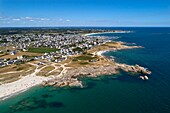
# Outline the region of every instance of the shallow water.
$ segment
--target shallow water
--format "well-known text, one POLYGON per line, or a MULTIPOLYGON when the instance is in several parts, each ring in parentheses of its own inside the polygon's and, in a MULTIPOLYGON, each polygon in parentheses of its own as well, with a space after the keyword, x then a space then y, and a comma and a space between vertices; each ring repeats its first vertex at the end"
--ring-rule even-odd
MULTIPOLYGON (((0 113, 39 113, 37 112, 46 113, 105 113, 166 113, 170 112, 170 48, 170 28, 119 28, 117 29, 131 30, 135 33, 121 34, 104 34, 102 35, 111 37, 116 36, 120 36, 117 40, 124 41, 130 43, 135 43, 139 45, 146 47, 142 49, 123 50, 115 52, 108 52, 103 55, 110 56, 114 56, 115 60, 118 62, 130 64, 138 64, 147 68, 153 72, 149 77, 149 81, 143 81, 137 78, 137 76, 122 72, 118 75, 109 76, 92 79, 84 79, 84 82, 89 86, 83 89, 75 88, 61 88, 45 87, 37 86, 25 92, 13 97, 6 100, 0 102, 0 113)), ((114 28, 108 28, 111 29, 116 29, 114 28)))

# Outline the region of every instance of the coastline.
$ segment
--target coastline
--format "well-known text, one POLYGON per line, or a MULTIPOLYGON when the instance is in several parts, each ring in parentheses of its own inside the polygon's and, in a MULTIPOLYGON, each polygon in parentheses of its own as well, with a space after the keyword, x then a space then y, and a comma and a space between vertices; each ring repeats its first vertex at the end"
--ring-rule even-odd
POLYGON ((89 33, 82 35, 85 36, 97 35, 104 34, 110 34, 114 33, 112 34, 121 33, 131 33, 133 31, 117 31, 113 32, 103 32, 93 33, 89 33))
MULTIPOLYGON (((36 76, 34 72, 33 74, 28 75, 23 77, 16 81, 9 83, 7 83, 0 85, 0 100, 4 100, 8 98, 12 97, 26 91, 35 86, 40 85, 46 81, 50 81, 51 79, 52 78, 44 77, 36 76)), ((96 53, 98 54, 96 55, 103 56, 102 54, 106 52, 107 51, 100 51, 96 53)), ((72 83, 73 86, 77 85, 73 83, 72 83)), ((78 84, 81 85, 81 84, 82 83, 78 84)), ((60 74, 61 76, 61 73, 60 74)), ((76 81, 77 83, 77 80, 76 81)))
POLYGON ((101 56, 103 56, 104 53, 109 52, 108 50, 104 50, 102 51, 98 51, 96 54, 96 55, 101 56))
MULTIPOLYGON (((95 61, 91 64, 85 65, 85 64, 82 66, 80 65, 72 67, 68 67, 71 68, 65 72, 67 73, 63 73, 63 75, 59 78, 53 79, 44 83, 43 85, 46 86, 63 87, 67 86, 72 87, 83 87, 82 81, 79 81, 78 77, 90 77, 92 78, 100 76, 104 76, 109 75, 118 74, 120 70, 122 70, 126 72, 129 72, 143 74, 147 74, 145 75, 151 74, 151 71, 150 71, 143 67, 136 64, 137 65, 130 65, 118 63, 107 57, 103 56, 103 52, 104 53, 108 51, 113 51, 127 49, 142 48, 144 47, 138 46, 129 46, 123 45, 126 43, 120 42, 108 42, 107 44, 105 43, 104 45, 91 49, 93 50, 88 51, 88 53, 90 53, 94 56, 100 58, 96 61, 95 61)), ((86 63, 88 62, 83 62, 86 63)))
MULTIPOLYGON (((125 113, 128 111, 132 113, 141 112, 148 112, 152 113, 157 112, 166 112, 170 111, 169 104, 170 106, 169 100, 170 96, 167 91, 170 90, 170 70, 168 69, 170 64, 170 55, 169 51, 170 45, 167 43, 170 42, 170 34, 166 34, 169 32, 170 28, 132 28, 127 28, 134 31, 136 33, 119 34, 97 35, 93 35, 99 38, 105 38, 102 36, 106 36, 106 40, 121 41, 125 42, 126 45, 131 46, 142 46, 145 48, 137 49, 129 49, 125 50, 109 51, 105 53, 102 53, 102 55, 118 63, 123 63, 131 65, 139 64, 139 65, 147 68, 147 69, 152 71, 152 75, 146 75, 150 80, 143 80, 138 73, 125 72, 121 70, 119 74, 106 75, 102 75, 95 78, 87 77, 80 77, 79 80, 83 81, 84 88, 80 88, 65 86, 67 87, 48 86, 38 85, 30 88, 30 89, 11 95, 13 97, 7 97, 0 101, 1 113, 17 113, 36 112, 34 113, 43 112, 62 112, 67 113, 72 112, 72 113, 81 111, 87 113, 92 112, 98 112, 105 113, 106 111, 110 113, 115 112, 115 113, 120 112, 125 113), (62 103, 63 107, 50 107, 50 103, 54 103, 56 102, 62 103), (152 34, 158 31, 159 31, 159 34, 152 34), (164 46, 157 46, 160 44, 164 44, 164 46), (116 35, 120 39, 115 39, 116 35)), ((27 73, 32 73, 32 70, 27 73)), ((11 74, 12 77, 16 75, 11 74)), ((98 27, 94 29, 100 29, 98 27)), ((15 70, 9 70, 10 72, 15 70)), ((140 74, 144 76, 146 74, 140 74)), ((24 74, 23 76, 28 75, 24 74)))
POLYGON ((117 70, 121 69, 127 72, 137 72, 144 69, 144 68, 139 66, 135 67, 136 66, 131 66, 124 64, 120 64, 109 59, 104 56, 103 57, 103 53, 110 51, 114 51, 119 50, 126 49, 143 48, 140 46, 129 46, 123 45, 126 43, 120 42, 115 42, 113 43, 107 42, 111 45, 116 45, 115 47, 111 48, 104 49, 99 51, 95 50, 94 52, 89 52, 92 53, 93 53, 99 57, 104 59, 105 63, 104 64, 102 63, 99 65, 89 66, 75 67, 77 68, 71 67, 71 69, 68 69, 68 67, 65 67, 66 63, 61 65, 61 66, 63 69, 59 75, 54 78, 37 76, 35 75, 42 69, 37 69, 32 74, 25 76, 18 80, 14 82, 4 84, 0 85, 0 100, 3 100, 7 98, 11 97, 27 90, 30 88, 34 87, 34 86, 42 84, 46 86, 56 86, 61 87, 68 86, 72 87, 73 86, 79 87, 83 87, 82 81, 79 81, 77 78, 81 76, 88 77, 95 77, 105 75, 109 75, 119 73, 117 70), (104 68, 104 72, 103 70, 104 68))
POLYGON ((5 99, 13 96, 20 93, 25 91, 31 88, 32 87, 37 86, 35 85, 39 85, 44 81, 50 80, 48 79, 50 78, 37 76, 34 74, 29 75, 25 76, 18 80, 13 82, 0 85, 0 100, 4 100, 5 99))

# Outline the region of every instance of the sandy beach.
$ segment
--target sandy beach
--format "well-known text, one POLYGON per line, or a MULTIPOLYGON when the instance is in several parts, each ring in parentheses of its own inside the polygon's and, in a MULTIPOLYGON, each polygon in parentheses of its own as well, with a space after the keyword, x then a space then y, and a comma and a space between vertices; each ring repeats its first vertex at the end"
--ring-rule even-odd
POLYGON ((101 56, 103 56, 104 53, 109 51, 106 50, 104 51, 100 51, 96 52, 96 55, 101 56))
POLYGON ((114 32, 105 32, 93 33, 84 34, 84 36, 96 35, 103 34, 118 33, 129 33, 133 31, 116 31, 114 32))
POLYGON ((50 79, 50 78, 37 76, 36 77, 35 72, 31 74, 21 78, 21 79, 18 80, 14 82, 10 83, 8 83, 0 85, 0 100, 2 100, 12 96, 18 93, 26 90, 32 87, 40 84, 44 81, 46 81, 50 79))
POLYGON ((100 51, 96 53, 98 56, 103 56, 101 55, 107 51, 100 51))

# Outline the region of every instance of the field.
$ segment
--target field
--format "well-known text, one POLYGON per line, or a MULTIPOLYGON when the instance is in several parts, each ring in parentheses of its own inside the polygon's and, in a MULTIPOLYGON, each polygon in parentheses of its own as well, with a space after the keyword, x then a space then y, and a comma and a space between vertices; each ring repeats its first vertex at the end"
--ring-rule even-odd
POLYGON ((118 48, 121 47, 123 43, 121 42, 108 42, 102 45, 98 46, 97 46, 87 51, 90 53, 94 53, 100 51, 109 50, 114 48, 118 48))
POLYGON ((16 56, 21 56, 25 55, 30 56, 39 56, 43 54, 38 53, 24 52, 18 52, 17 54, 13 55, 4 55, 0 54, 0 58, 9 59, 7 58, 14 59, 18 57, 16 56))
POLYGON ((80 60, 92 60, 96 58, 97 57, 90 56, 92 55, 81 55, 77 57, 76 56, 73 60, 75 61, 80 60))
POLYGON ((44 68, 38 73, 36 74, 39 76, 48 76, 52 74, 50 73, 49 72, 51 71, 55 69, 56 68, 52 66, 48 66, 44 68))
POLYGON ((123 45, 122 44, 121 42, 108 42, 102 45, 98 46, 97 46, 89 50, 84 54, 78 55, 71 58, 70 58, 71 60, 69 64, 66 66, 70 67, 79 68, 77 67, 92 66, 102 66, 103 64, 106 65, 115 65, 115 64, 112 60, 105 58, 101 56, 98 56, 96 53, 99 51, 110 50, 114 48, 118 48, 123 45))
POLYGON ((38 48, 30 48, 29 47, 28 52, 37 53, 46 53, 55 52, 59 50, 55 48, 48 48, 40 47, 38 48))
POLYGON ((12 82, 18 80, 21 76, 25 76, 31 73, 35 70, 35 67, 31 65, 27 64, 22 64, 18 65, 11 65, 6 67, 0 68, 0 84, 3 83, 7 83, 12 82))
POLYGON ((15 50, 17 49, 12 46, 0 46, 0 50, 6 51, 7 50, 15 50))

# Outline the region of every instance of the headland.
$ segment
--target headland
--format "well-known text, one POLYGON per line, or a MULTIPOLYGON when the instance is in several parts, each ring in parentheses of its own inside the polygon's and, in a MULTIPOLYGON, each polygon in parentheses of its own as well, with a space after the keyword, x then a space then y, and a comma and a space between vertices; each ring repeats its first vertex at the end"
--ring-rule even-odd
MULTIPOLYGON (((32 41, 23 45, 18 46, 18 41, 16 43, 17 45, 13 45, 10 42, 6 43, 6 48, 2 51, 6 51, 1 56, 4 62, 7 62, 4 59, 8 59, 7 63, 9 64, 3 63, 0 70, 1 75, 0 82, 1 83, 0 88, 0 99, 4 99, 11 96, 37 85, 52 86, 62 87, 66 86, 73 87, 83 87, 83 82, 78 78, 83 77, 90 77, 107 76, 119 73, 120 70, 127 72, 147 74, 150 74, 151 72, 141 66, 137 65, 133 66, 134 65, 121 64, 114 61, 110 58, 103 56, 102 53, 109 51, 116 51, 126 49, 144 48, 140 46, 128 46, 123 42, 112 42, 104 39, 106 37, 99 37, 84 35, 72 35, 68 36, 54 35, 50 35, 44 34, 46 35, 39 36, 44 38, 42 39, 37 39, 35 35, 33 35, 35 40, 32 41), (54 49, 46 48, 44 50, 43 46, 48 46, 48 40, 50 43, 51 48, 54 48, 53 46, 55 46, 55 50, 54 49), (53 44, 52 41, 57 41, 58 45, 53 44), (16 52, 14 55, 10 55, 10 52, 16 52), (7 51, 7 49, 11 49, 11 51, 7 51), (10 62, 15 62, 13 63, 9 65, 10 62), (48 54, 47 51, 51 51, 48 54)), ((26 38, 21 40, 21 42, 24 40, 29 40, 26 38)))

